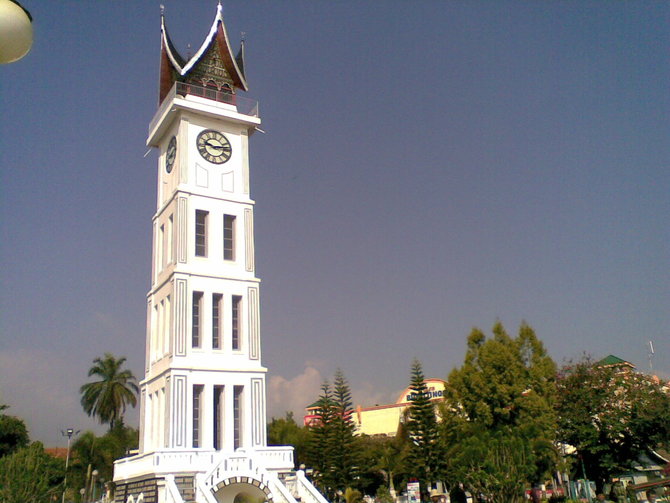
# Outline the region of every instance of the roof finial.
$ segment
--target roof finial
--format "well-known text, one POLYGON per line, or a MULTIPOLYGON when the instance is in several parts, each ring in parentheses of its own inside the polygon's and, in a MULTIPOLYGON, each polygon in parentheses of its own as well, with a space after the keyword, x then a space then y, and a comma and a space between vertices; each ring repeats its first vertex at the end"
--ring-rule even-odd
POLYGON ((242 31, 244 32, 241 32, 241 42, 245 42, 246 36, 246 32, 242 31))
POLYGON ((160 12, 162 17, 164 14, 164 12, 165 8, 163 4, 160 4, 160 12))

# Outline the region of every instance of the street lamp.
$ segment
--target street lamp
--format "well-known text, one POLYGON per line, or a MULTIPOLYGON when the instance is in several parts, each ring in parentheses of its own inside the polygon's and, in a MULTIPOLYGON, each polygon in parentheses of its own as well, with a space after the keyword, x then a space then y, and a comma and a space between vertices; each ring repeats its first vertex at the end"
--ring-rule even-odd
POLYGON ((89 488, 88 499, 90 501, 95 501, 95 482, 97 477, 99 473, 97 469, 93 469, 91 476, 92 475, 89 488))
POLYGON ((32 46, 33 38, 32 17, 28 11, 17 1, 13 0, 0 0, 0 63, 10 63, 18 60, 25 56, 32 46))
POLYGON ((62 503, 66 502, 65 501, 65 497, 67 485, 67 472, 69 464, 71 441, 72 437, 80 432, 80 429, 75 432, 73 428, 69 428, 65 431, 61 430, 61 434, 68 437, 67 451, 66 460, 65 470, 64 485, 62 499, 62 503))

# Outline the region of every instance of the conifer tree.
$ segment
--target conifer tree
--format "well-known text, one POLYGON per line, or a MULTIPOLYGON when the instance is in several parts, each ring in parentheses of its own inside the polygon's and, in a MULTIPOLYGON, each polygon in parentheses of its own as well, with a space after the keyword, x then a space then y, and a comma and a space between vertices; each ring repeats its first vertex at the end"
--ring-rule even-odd
POLYGON ((314 470, 314 480, 322 491, 332 500, 354 484, 358 469, 359 451, 355 436, 355 425, 352 418, 353 408, 351 398, 351 391, 342 370, 336 372, 332 388, 328 381, 324 382, 321 388, 321 393, 316 403, 317 408, 316 413, 318 419, 311 428, 308 446, 308 459, 311 466, 314 470))
POLYGON ((355 425, 352 418, 353 407, 349 385, 342 371, 338 369, 335 375, 333 386, 333 402, 334 408, 332 446, 333 484, 336 490, 344 492, 346 488, 352 485, 359 469, 358 463, 359 455, 355 435, 355 425))
POLYGON ((314 471, 314 480, 322 492, 329 493, 332 483, 332 479, 330 471, 330 462, 332 443, 332 419, 334 415, 332 393, 329 381, 324 381, 321 387, 321 393, 318 399, 315 403, 317 407, 316 411, 317 420, 311 427, 308 443, 308 460, 311 467, 314 471))
POLYGON ((414 473, 409 475, 415 475, 419 481, 423 492, 428 492, 430 484, 440 479, 442 472, 444 456, 443 445, 440 441, 435 408, 430 398, 421 364, 418 360, 413 359, 410 388, 412 390, 411 399, 411 404, 408 409, 408 415, 407 428, 411 442, 409 454, 409 461, 414 473))

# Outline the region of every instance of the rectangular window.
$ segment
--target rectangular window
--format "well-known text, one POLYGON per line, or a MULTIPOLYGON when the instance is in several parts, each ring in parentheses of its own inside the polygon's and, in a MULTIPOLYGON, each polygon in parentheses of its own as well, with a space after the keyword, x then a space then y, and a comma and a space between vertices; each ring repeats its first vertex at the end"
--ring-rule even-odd
POLYGON ((157 254, 156 260, 157 266, 157 272, 163 271, 165 263, 164 259, 165 257, 164 253, 165 237, 165 230, 164 225, 161 225, 159 229, 159 234, 157 240, 157 250, 156 254, 157 254))
POLYGON ((171 325, 172 318, 171 307, 171 299, 170 295, 167 295, 165 301, 165 316, 164 329, 165 333, 163 334, 162 353, 167 354, 171 349, 172 326, 171 325))
POLYGON ((233 409, 234 433, 234 450, 242 446, 242 437, 243 431, 242 432, 243 411, 242 409, 243 393, 244 386, 234 386, 233 409))
POLYGON ((232 215, 224 215, 224 231, 223 235, 224 255, 224 260, 235 260, 234 246, 235 248, 235 221, 236 217, 232 215))
POLYGON ((241 320, 240 316, 241 314, 241 305, 242 297, 233 295, 232 298, 232 350, 240 350, 241 320))
POLYGON ((224 386, 220 385, 214 385, 213 408, 214 415, 213 420, 213 429, 214 449, 217 450, 222 449, 223 445, 223 417, 224 395, 224 386))
POLYGON ((154 362, 156 360, 157 348, 159 333, 159 304, 155 304, 153 307, 152 325, 151 330, 150 353, 150 362, 154 362))
POLYGON ((166 260, 168 264, 172 264, 173 260, 173 230, 174 226, 173 215, 170 215, 168 219, 168 223, 166 231, 166 236, 167 244, 165 252, 166 254, 166 260))
POLYGON ((163 350, 165 331, 166 331, 165 324, 165 301, 164 299, 160 301, 159 308, 158 332, 157 337, 156 351, 157 359, 160 359, 163 355, 163 350))
POLYGON ((221 349, 221 320, 222 304, 223 294, 212 294, 212 349, 221 349))
POLYGON ((195 221, 195 256, 207 257, 207 223, 208 211, 196 210, 195 221))
POLYGON ((203 292, 193 292, 192 307, 192 347, 199 348, 201 344, 201 331, 202 325, 201 320, 202 308, 202 304, 203 292))
POLYGON ((201 407, 202 405, 203 385, 193 385, 193 428, 192 432, 193 436, 193 448, 201 447, 201 426, 202 411, 201 407))

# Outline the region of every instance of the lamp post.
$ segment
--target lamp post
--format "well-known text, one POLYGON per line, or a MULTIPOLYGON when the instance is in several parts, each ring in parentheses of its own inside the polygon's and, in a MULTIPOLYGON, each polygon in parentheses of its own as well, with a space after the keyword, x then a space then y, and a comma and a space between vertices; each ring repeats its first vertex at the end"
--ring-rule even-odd
POLYGON ((63 432, 61 429, 61 433, 63 436, 67 436, 68 440, 67 446, 66 463, 65 468, 64 485, 62 499, 62 503, 66 502, 65 501, 65 497, 67 486, 67 472, 69 464, 71 441, 72 437, 80 432, 80 429, 75 432, 73 428, 69 428, 63 432))
POLYGON ((88 495, 88 501, 94 501, 95 486, 95 482, 97 477, 99 473, 97 469, 94 469, 91 474, 91 478, 88 495))

